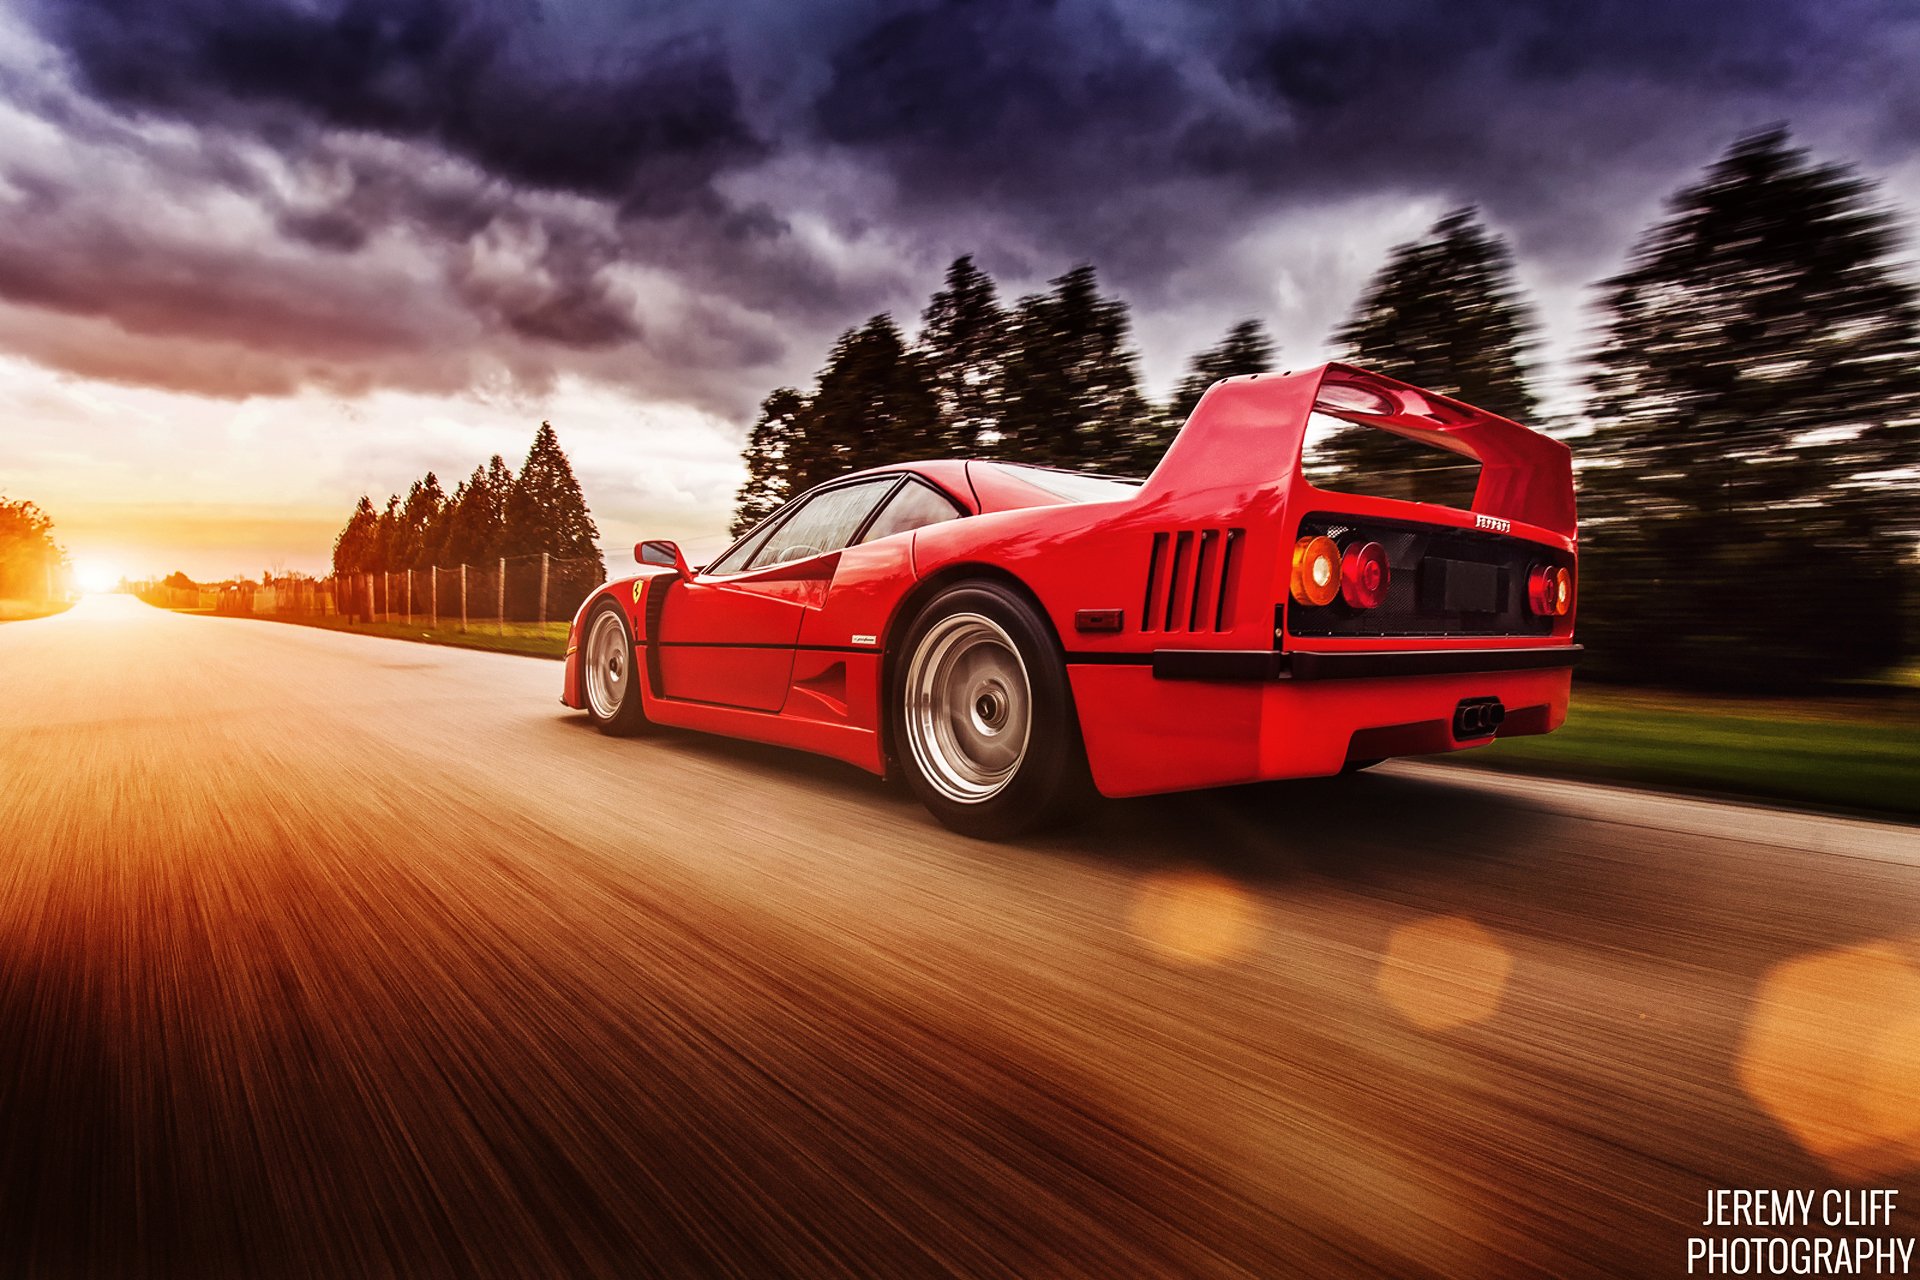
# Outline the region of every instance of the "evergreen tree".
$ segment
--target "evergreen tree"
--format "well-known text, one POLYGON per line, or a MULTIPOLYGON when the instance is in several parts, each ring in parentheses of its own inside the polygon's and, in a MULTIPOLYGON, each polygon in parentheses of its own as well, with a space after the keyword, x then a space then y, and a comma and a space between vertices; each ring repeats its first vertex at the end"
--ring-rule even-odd
POLYGON ((438 523, 445 503, 445 496, 435 474, 430 471, 421 479, 413 483, 403 504, 396 531, 395 567, 400 569, 424 567, 430 564, 433 547, 428 538, 431 528, 438 523))
POLYGON ((484 513, 487 478, 484 468, 476 467, 468 479, 460 482, 449 505, 444 537, 440 547, 440 563, 451 565, 476 562, 482 553, 486 524, 484 513))
POLYGON ((799 429, 785 459, 791 492, 796 493, 851 471, 938 454, 939 405, 926 357, 909 346, 890 316, 878 315, 861 328, 842 335, 830 355, 815 392, 796 424, 799 429))
POLYGON ((454 521, 466 494, 466 481, 460 481, 451 495, 447 495, 440 505, 437 513, 425 530, 423 541, 423 565, 442 565, 459 562, 450 558, 448 553, 454 521))
POLYGON ((1536 405, 1527 380, 1526 358, 1534 346, 1535 323, 1515 281, 1511 255, 1504 242, 1486 230, 1472 207, 1442 217, 1423 240, 1397 246, 1334 338, 1352 362, 1526 424, 1535 419, 1536 405))
POLYGON ((495 454, 485 468, 477 467, 461 485, 446 521, 446 533, 440 554, 440 563, 448 565, 483 563, 499 555, 503 544, 505 499, 512 486, 513 477, 500 455, 495 454))
POLYGON ((991 278, 977 268, 969 255, 956 259, 947 270, 944 287, 933 295, 922 317, 919 338, 937 398, 939 419, 937 453, 970 457, 998 436, 1008 337, 1008 319, 991 278))
POLYGON ((482 537, 478 547, 478 554, 487 558, 497 557, 506 551, 508 538, 507 521, 507 503, 517 479, 498 453, 488 460, 480 508, 482 537))
POLYGON ((332 563, 336 574, 364 572, 377 567, 378 517, 369 497, 364 495, 359 500, 349 520, 336 540, 333 550, 332 563))
POLYGON ((401 521, 402 499, 396 494, 390 496, 385 507, 376 518, 372 562, 368 566, 369 571, 388 572, 400 567, 398 557, 403 548, 401 521))
POLYGON ((1275 345, 1265 326, 1259 320, 1247 319, 1234 324, 1216 345, 1193 356, 1164 413, 1158 431, 1148 440, 1138 461, 1138 469, 1145 471, 1155 466, 1174 436, 1185 423, 1204 394, 1214 383, 1230 377, 1267 372, 1274 367, 1275 345))
POLYGON ((1702 180, 1675 195, 1664 218, 1638 241, 1626 271, 1603 285, 1604 323, 1592 373, 1595 439, 1583 477, 1583 598, 1596 603, 1581 624, 1603 670, 1688 683, 1786 685, 1869 672, 1896 656, 1900 623, 1895 577, 1915 510, 1910 468, 1920 459, 1920 336, 1914 287, 1896 273, 1894 220, 1873 202, 1873 188, 1844 165, 1814 165, 1781 128, 1739 140, 1702 180))
POLYGON ((939 454, 939 402, 925 355, 908 345, 889 315, 878 315, 859 329, 844 332, 834 346, 811 398, 785 387, 766 398, 745 452, 749 476, 741 490, 733 529, 742 532, 790 497, 827 480, 860 469, 939 454))
POLYGON ((1007 459, 1068 468, 1130 471, 1154 429, 1138 384, 1136 355, 1129 346, 1130 320, 1125 302, 1099 295, 1094 268, 1083 265, 1054 280, 1052 292, 1023 297, 1011 322, 999 430, 992 452, 1007 459))
POLYGON ((520 472, 508 489, 504 507, 504 547, 507 555, 521 555, 545 552, 562 559, 598 559, 597 532, 568 459, 550 422, 542 421, 520 472))
POLYGON ((751 430, 744 456, 749 476, 737 494, 737 508, 730 532, 736 537, 773 512, 792 495, 786 455, 796 440, 800 421, 809 401, 792 387, 777 388, 762 403, 760 416, 751 430))
MULTIPOLYGON (((1528 384, 1525 359, 1534 345, 1535 323, 1515 281, 1511 256, 1503 241, 1486 230, 1473 209, 1466 207, 1442 218, 1423 240, 1397 245, 1333 340, 1354 363, 1526 424, 1535 420, 1536 403, 1528 384)), ((1371 428, 1350 425, 1334 434, 1319 448, 1317 462, 1331 473, 1324 482, 1391 496, 1465 503, 1471 499, 1471 466, 1444 451, 1415 445, 1371 428)))

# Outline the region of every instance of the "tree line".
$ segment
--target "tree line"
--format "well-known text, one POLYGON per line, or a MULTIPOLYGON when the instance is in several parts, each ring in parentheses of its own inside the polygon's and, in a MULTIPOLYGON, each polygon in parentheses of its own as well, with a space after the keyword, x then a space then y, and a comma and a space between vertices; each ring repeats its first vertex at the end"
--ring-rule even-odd
POLYGON ((336 574, 393 572, 548 553, 556 559, 593 561, 596 582, 605 580, 597 542, 598 533, 569 460, 549 422, 542 422, 517 475, 497 453, 447 494, 433 471, 413 482, 405 496, 391 494, 382 508, 376 509, 370 497, 363 494, 334 543, 332 562, 336 574))
MULTIPOLYGON (((1598 285, 1599 333, 1585 355, 1583 409, 1551 427, 1575 448, 1582 523, 1581 632, 1593 674, 1690 685, 1794 686, 1873 674, 1909 650, 1920 502, 1920 336, 1915 287, 1898 266, 1896 218, 1851 166, 1816 162, 1779 126, 1745 137, 1670 198, 1660 219, 1635 241, 1623 270, 1598 285)), ((846 471, 921 457, 979 456, 1140 475, 1151 469, 1206 388, 1221 377, 1271 370, 1276 348, 1258 319, 1241 320, 1191 361, 1168 399, 1155 404, 1141 388, 1127 304, 1101 293, 1093 266, 1081 265, 1010 306, 969 256, 952 263, 910 340, 886 314, 840 336, 809 392, 786 386, 767 396, 748 438, 736 533, 802 490, 846 471)), ((1539 427, 1532 375, 1538 328, 1506 244, 1470 207, 1447 214, 1421 240, 1395 247, 1332 337, 1345 359, 1539 427)), ((1356 427, 1328 440, 1322 461, 1348 476, 1408 462, 1396 438, 1356 427)))

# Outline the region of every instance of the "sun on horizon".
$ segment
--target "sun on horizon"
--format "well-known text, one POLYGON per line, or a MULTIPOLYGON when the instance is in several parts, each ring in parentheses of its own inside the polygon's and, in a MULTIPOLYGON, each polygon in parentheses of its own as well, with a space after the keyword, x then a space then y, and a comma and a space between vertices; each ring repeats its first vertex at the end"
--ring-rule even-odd
POLYGON ((92 594, 111 592, 118 589, 123 578, 119 567, 111 562, 97 558, 80 558, 73 563, 73 575, 75 583, 82 592, 92 594))

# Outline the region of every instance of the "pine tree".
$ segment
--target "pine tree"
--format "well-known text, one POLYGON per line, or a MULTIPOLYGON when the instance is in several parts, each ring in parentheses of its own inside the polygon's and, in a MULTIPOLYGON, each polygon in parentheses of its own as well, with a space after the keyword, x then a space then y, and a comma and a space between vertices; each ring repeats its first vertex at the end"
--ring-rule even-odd
POLYGON ((550 422, 542 421, 519 474, 508 489, 504 507, 504 548, 507 555, 521 555, 545 552, 562 559, 598 559, 597 532, 568 459, 550 422))
POLYGON ((423 541, 423 563, 433 565, 458 564, 457 560, 449 557, 448 552, 457 513, 466 495, 466 481, 460 481, 451 495, 446 496, 435 517, 426 528, 423 541))
POLYGON ((439 521, 445 502, 445 495, 435 474, 430 471, 421 479, 413 483, 402 506, 396 531, 395 568, 422 568, 431 563, 430 528, 439 521))
POLYGON ((1138 462, 1138 470, 1149 470, 1156 464, 1175 434, 1183 426, 1206 391, 1216 382, 1230 377, 1267 372, 1274 367, 1275 345, 1265 326, 1259 320, 1247 319, 1234 324, 1216 345, 1193 356, 1164 413, 1158 430, 1147 443, 1138 462))
POLYGON ((1129 345, 1130 320, 1125 302, 1099 295, 1094 268, 1083 265, 1054 280, 1052 292, 1023 297, 1011 322, 999 434, 991 452, 1013 460, 1077 469, 1132 470, 1153 428, 1138 382, 1136 355, 1129 345))
POLYGON ((777 388, 762 403, 760 416, 752 429, 743 455, 748 471, 747 479, 737 494, 737 510, 731 526, 732 535, 738 536, 773 512, 792 495, 787 457, 796 440, 800 419, 807 409, 808 400, 792 387, 777 388))
POLYGON ((507 522, 507 504, 517 478, 498 453, 489 457, 479 511, 483 521, 481 527, 483 534, 477 553, 488 558, 497 557, 507 550, 508 535, 507 522))
POLYGON ((846 332, 836 344, 805 411, 796 418, 797 437, 786 458, 791 492, 800 492, 850 471, 939 454, 939 408, 933 380, 924 355, 909 346, 889 315, 877 315, 859 329, 846 332))
POLYGON ((494 455, 486 467, 477 467, 461 486, 447 521, 447 531, 440 557, 442 564, 477 564, 498 556, 502 544, 505 494, 511 489, 512 475, 500 455, 494 455))
MULTIPOLYGON (((1422 240, 1397 246, 1369 285, 1350 318, 1333 335, 1346 360, 1523 423, 1533 422, 1537 405, 1528 383, 1526 359, 1534 344, 1535 323, 1515 281, 1511 256, 1504 242, 1487 231, 1472 208, 1464 208, 1442 218, 1422 240)), ((1331 436, 1318 451, 1317 463, 1329 472, 1323 482, 1390 496, 1461 503, 1471 501, 1472 467, 1446 451, 1418 446, 1371 428, 1350 425, 1331 436)))
POLYGON ((943 288, 934 294, 922 317, 918 343, 924 354, 937 398, 940 427, 936 451, 955 456, 972 456, 998 436, 1009 333, 1007 313, 999 303, 995 283, 966 256, 958 258, 948 267, 943 288))
POLYGON ((1397 246, 1335 338, 1352 362, 1523 423, 1532 422, 1537 406, 1527 381, 1526 360, 1535 343, 1535 321, 1515 282, 1512 257, 1504 241, 1488 232, 1472 208, 1463 208, 1442 218, 1423 240, 1397 246))
POLYGON ((401 498, 395 494, 389 496, 385 507, 377 517, 373 542, 373 561, 368 567, 370 571, 388 572, 401 567, 398 558, 402 548, 401 525, 401 498))
POLYGON ((1920 460, 1920 319, 1913 285, 1896 274, 1894 219, 1874 202, 1874 188, 1844 165, 1814 165, 1779 127, 1740 140, 1697 182, 1672 197, 1666 217, 1639 240, 1626 271, 1603 285, 1604 324, 1592 374, 1595 435, 1583 476, 1583 597, 1596 603, 1581 625, 1604 670, 1687 683, 1785 686, 1870 672, 1896 656, 1900 627, 1897 575, 1915 510, 1910 467, 1920 460))
POLYGON ((377 568, 378 517, 369 497, 364 495, 359 500, 350 518, 334 544, 332 563, 336 575, 363 572, 377 568))

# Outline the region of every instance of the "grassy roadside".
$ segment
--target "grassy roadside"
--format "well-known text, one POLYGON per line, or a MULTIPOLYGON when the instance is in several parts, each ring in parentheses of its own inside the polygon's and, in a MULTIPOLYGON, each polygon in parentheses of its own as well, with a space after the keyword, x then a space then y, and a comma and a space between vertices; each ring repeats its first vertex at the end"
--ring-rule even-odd
POLYGON ((543 623, 506 622, 503 629, 492 623, 470 625, 466 631, 443 626, 438 628, 400 622, 357 623, 337 616, 316 616, 259 614, 250 616, 257 620, 315 627, 322 629, 484 651, 503 652, 555 659, 564 658, 569 621, 543 623))
POLYGON ((1872 698, 1805 700, 1713 697, 1625 690, 1577 683, 1567 723, 1553 734, 1498 742, 1486 748, 1433 759, 1475 767, 1751 797, 1795 805, 1914 820, 1920 815, 1920 699, 1908 693, 1872 698))
POLYGON ((56 601, 0 599, 0 623, 29 620, 49 616, 63 612, 70 607, 70 601, 56 601))

